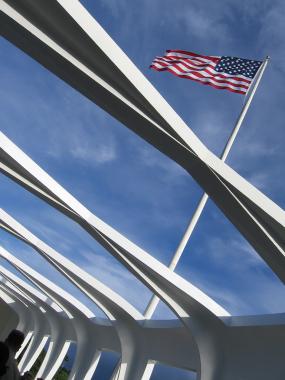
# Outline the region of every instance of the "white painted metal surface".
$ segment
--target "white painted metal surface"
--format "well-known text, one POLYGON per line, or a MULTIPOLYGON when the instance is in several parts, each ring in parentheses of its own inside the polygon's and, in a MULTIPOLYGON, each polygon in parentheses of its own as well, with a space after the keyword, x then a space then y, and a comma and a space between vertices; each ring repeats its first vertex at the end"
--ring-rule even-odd
MULTIPOLYGON (((121 361, 113 378, 124 380, 149 379, 153 361, 160 361, 171 365, 197 371, 198 380, 268 380, 268 373, 273 380, 283 380, 285 371, 284 353, 285 323, 284 315, 251 317, 232 317, 222 307, 192 284, 180 277, 91 212, 43 170, 2 133, 0 133, 0 171, 78 223, 167 305, 177 315, 177 320, 167 324, 162 321, 148 321, 131 305, 119 295, 39 239, 4 211, 0 209, 0 227, 30 245, 103 310, 107 317, 103 323, 92 319, 90 311, 80 307, 79 302, 2 248, 0 254, 26 276, 62 309, 69 333, 55 334, 60 318, 45 303, 45 315, 35 304, 43 302, 18 279, 12 278, 14 288, 4 283, 4 289, 14 300, 12 304, 0 303, 1 311, 12 314, 17 312, 23 327, 28 330, 25 313, 27 307, 34 317, 33 330, 41 332, 34 335, 21 362, 21 370, 29 368, 46 336, 54 336, 40 373, 48 378, 58 363, 56 356, 66 351, 70 340, 75 341, 80 348, 69 379, 91 379, 103 349, 118 351, 121 355, 121 361), (86 344, 87 337, 92 336, 92 351, 86 344), (20 305, 11 312, 13 303, 20 305), (18 293, 19 286, 26 296, 18 293)), ((83 94, 96 103, 132 130, 183 167, 198 183, 283 282, 285 281, 284 249, 285 215, 284 211, 207 149, 108 35, 77 0, 0 0, 0 33, 83 94)))

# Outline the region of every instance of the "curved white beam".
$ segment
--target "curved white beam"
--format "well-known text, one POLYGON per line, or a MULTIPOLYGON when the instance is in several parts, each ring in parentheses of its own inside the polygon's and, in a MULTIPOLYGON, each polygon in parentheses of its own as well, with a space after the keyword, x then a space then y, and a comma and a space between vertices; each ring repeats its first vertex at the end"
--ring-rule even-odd
MULTIPOLYGON (((195 287, 171 271, 166 267, 141 250, 139 250, 131 263, 126 253, 123 249, 119 250, 107 241, 112 253, 140 279, 163 299, 174 311, 185 325, 192 331, 192 328, 189 317, 196 315, 203 320, 208 320, 207 329, 213 330, 214 336, 218 330, 224 328, 219 316, 228 314, 224 309, 195 287), (164 286, 168 287, 168 293, 165 292, 164 286), (152 271, 155 275, 149 275, 152 271), (134 266, 133 262, 139 264, 134 266), (126 257, 121 253, 125 252, 126 257), (145 261, 140 261, 143 257, 145 261)), ((87 291, 89 296, 92 277, 80 269, 67 259, 63 257, 32 234, 2 210, 0 210, 0 218, 2 227, 34 248, 56 266, 62 273, 67 274, 72 281, 79 285, 81 289, 87 291)), ((121 373, 122 379, 127 376, 124 372, 126 363, 136 363, 135 369, 131 372, 135 377, 138 370, 141 377, 149 358, 143 355, 143 351, 135 352, 140 346, 138 338, 132 346, 131 343, 130 333, 133 322, 128 321, 128 336, 124 331, 123 342, 133 349, 126 352, 127 360, 122 353, 122 364, 121 373), (141 357, 142 367, 137 366, 136 357, 141 357)), ((121 325, 122 315, 117 315, 115 319, 117 327, 121 325)), ((198 351, 203 351, 203 339, 198 351)), ((132 244, 131 248, 136 246, 132 244)))
MULTIPOLYGON (((157 293, 159 289, 156 284, 151 284, 147 277, 142 271, 155 272, 158 278, 157 283, 161 280, 173 287, 173 293, 177 288, 177 293, 181 294, 184 304, 188 304, 187 308, 187 312, 181 311, 181 307, 174 301, 176 308, 175 312, 183 318, 185 315, 207 311, 208 315, 213 317, 217 316, 228 315, 227 311, 220 306, 197 288, 176 274, 171 271, 164 265, 130 241, 125 238, 116 231, 104 224, 100 225, 93 215, 100 228, 104 230, 104 235, 100 234, 98 240, 106 248, 136 275, 143 282, 157 293), (137 269, 136 264, 140 265, 140 268, 146 267, 143 270, 137 269), (116 241, 116 247, 113 242, 116 241), (188 308, 192 308, 191 312, 188 308), (129 258, 134 261, 131 262, 129 258)), ((60 270, 68 275, 73 272, 73 276, 81 277, 77 280, 84 282, 85 277, 89 282, 91 285, 93 280, 94 286, 102 289, 102 293, 109 296, 109 300, 119 298, 113 292, 66 258, 61 255, 39 239, 9 215, 2 209, 0 209, 0 227, 22 240, 34 248, 56 266, 60 270)), ((143 320, 144 318, 130 305, 126 303, 126 301, 119 297, 122 309, 125 308, 134 319, 143 320)), ((167 302, 172 307, 169 295, 164 295, 168 301, 167 302)), ((107 309, 106 313, 113 317, 107 309)), ((177 299, 176 293, 173 298, 177 299)), ((115 309, 118 306, 114 305, 115 309)))
POLYGON ((225 327, 217 330, 214 336, 211 327, 197 315, 184 322, 190 326, 195 338, 193 342, 191 352, 191 341, 186 329, 179 328, 172 330, 163 325, 161 321, 145 321, 141 338, 145 343, 149 342, 145 347, 148 356, 154 360, 198 371, 198 379, 208 380, 213 379, 227 380, 232 372, 237 376, 234 380, 241 378, 248 380, 267 380, 267 373, 273 373, 276 380, 282 380, 285 367, 283 357, 285 353, 284 341, 285 333, 285 315, 258 317, 222 317, 225 327), (196 347, 197 341, 203 358, 201 362, 197 354, 196 347), (271 351, 273 356, 270 361, 266 360, 271 351), (186 354, 184 359, 177 359, 182 354, 186 354), (173 350, 172 355, 167 350, 170 346, 173 350), (251 356, 254 351, 255 359, 251 356), (192 361, 191 367, 189 360, 192 361))
MULTIPOLYGON (((147 347, 146 351, 150 357, 158 361, 169 363, 171 365, 184 367, 195 370, 198 365, 197 353, 196 349, 195 342, 189 340, 189 335, 182 326, 175 322, 159 323, 147 321, 142 327, 144 329, 143 334, 143 339, 147 347)), ((86 362, 84 352, 89 352, 93 350, 89 342, 93 342, 92 333, 93 329, 95 344, 101 349, 116 351, 121 353, 120 346, 115 330, 112 332, 112 328, 104 321, 99 321, 97 318, 94 322, 89 320, 89 326, 82 326, 76 330, 83 341, 88 343, 79 350, 79 346, 77 349, 81 353, 80 357, 82 361, 78 360, 79 366, 74 364, 73 368, 79 380, 81 372, 81 379, 83 378, 81 365, 86 362)), ((76 319, 80 319, 80 315, 77 315, 72 308, 73 297, 52 283, 40 274, 32 269, 6 251, 5 259, 11 264, 36 285, 63 308, 68 308, 68 312, 76 317, 70 320, 77 325, 76 319), (71 305, 67 306, 70 301, 71 305)), ((75 300, 75 306, 79 301, 75 300)), ((81 320, 83 321, 82 315, 81 320)))
MULTIPOLYGON (((179 276, 171 271, 157 260, 113 229, 104 223, 99 223, 99 219, 92 215, 92 221, 96 222, 99 227, 104 231, 104 235, 98 232, 96 236, 99 242, 105 247, 126 266, 132 270, 141 281, 151 288, 157 285, 150 284, 143 274, 135 269, 135 265, 129 261, 128 257, 132 257, 133 260, 141 265, 146 267, 146 270, 156 272, 158 276, 164 277, 163 281, 175 282, 177 285, 171 285, 179 290, 176 292, 181 292, 181 296, 187 298, 188 305, 187 308, 192 308, 191 313, 207 310, 208 316, 220 316, 229 315, 228 312, 200 290, 179 276)), ((89 294, 87 285, 92 283, 95 288, 94 291, 103 293, 98 295, 99 299, 93 301, 100 304, 101 299, 113 305, 113 310, 111 314, 103 304, 101 307, 111 319, 117 314, 116 309, 120 307, 119 313, 128 314, 127 318, 131 317, 134 320, 143 320, 142 315, 132 306, 111 290, 63 256, 39 239, 9 215, 2 209, 0 209, 0 227, 15 236, 19 238, 34 248, 50 262, 54 264, 57 268, 68 276, 72 275, 79 280, 79 287, 86 281, 86 289, 89 294), (116 303, 112 304, 111 299, 116 299, 116 303)), ((183 318, 186 314, 177 307, 177 314, 183 318)))
MULTIPOLYGON (((143 319, 142 315, 132 306, 117 294, 68 260, 49 247, 45 245, 45 251, 53 251, 49 257, 48 253, 43 254, 50 262, 73 282, 99 306, 114 323, 114 326, 120 339, 121 348, 121 352, 123 360, 127 365, 124 366, 120 379, 135 379, 140 377, 136 374, 141 372, 146 364, 146 359, 142 360, 142 365, 138 367, 138 360, 139 356, 135 355, 138 338, 137 337, 140 331, 140 326, 138 322, 143 319)), ((0 255, 15 263, 16 258, 11 259, 11 255, 0 246, 0 255)), ((98 360, 98 353, 97 353, 92 365, 95 367, 98 360)), ((82 353, 78 360, 83 357, 82 353)), ((89 372, 90 376, 92 376, 91 370, 89 372)), ((78 375, 78 366, 76 372, 78 375)), ((79 333, 83 334, 84 330, 79 333)))
MULTIPOLYGON (((268 380, 268 373, 272 373, 274 380, 282 380, 285 368, 284 358, 285 352, 284 342, 285 332, 285 315, 275 316, 235 317, 222 317, 225 328, 216 331, 216 338, 205 322, 194 316, 192 323, 185 321, 188 325, 190 323, 195 339, 192 344, 187 329, 175 325, 175 321, 164 324, 160 321, 146 321, 142 327, 143 331, 140 338, 144 343, 144 349, 148 356, 154 360, 172 365, 198 371, 198 379, 206 380, 213 379, 227 380, 229 378, 236 380, 242 378, 246 380, 268 380), (197 340, 204 359, 200 362, 196 348, 197 340), (230 376, 236 373, 236 378, 230 376), (270 361, 265 359, 270 357, 270 361)), ((141 377, 134 377, 135 380, 141 377)))

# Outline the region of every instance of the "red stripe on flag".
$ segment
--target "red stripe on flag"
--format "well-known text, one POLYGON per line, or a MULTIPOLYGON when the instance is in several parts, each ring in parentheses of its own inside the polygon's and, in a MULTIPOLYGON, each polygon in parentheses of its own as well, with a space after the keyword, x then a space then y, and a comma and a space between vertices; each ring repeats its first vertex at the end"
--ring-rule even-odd
POLYGON ((214 62, 218 62, 220 58, 221 57, 207 56, 203 55, 187 51, 183 50, 176 50, 170 49, 172 50, 166 50, 167 53, 175 52, 176 53, 181 53, 186 55, 195 56, 193 57, 198 57, 211 60, 214 62))
POLYGON ((157 63, 165 68, 161 69, 159 67, 157 71, 168 71, 172 72, 171 67, 177 68, 176 69, 186 78, 187 74, 191 74, 201 78, 206 78, 211 79, 219 83, 226 83, 236 87, 248 88, 250 83, 249 81, 244 81, 246 80, 236 77, 230 77, 230 78, 222 75, 218 73, 214 74, 210 71, 206 69, 201 70, 201 71, 196 69, 192 70, 186 69, 188 70, 184 70, 181 66, 185 65, 185 63, 183 62, 174 63, 170 65, 163 61, 159 60, 160 61, 154 60, 153 67, 157 63), (238 83, 233 82, 231 81, 234 80, 238 83), (208 75, 204 75, 205 72, 208 75))
POLYGON ((181 78, 192 80, 198 82, 202 84, 211 86, 217 89, 226 89, 232 92, 238 93, 241 94, 245 94, 246 92, 246 90, 236 90, 228 86, 218 86, 213 83, 212 84, 209 77, 209 81, 202 81, 199 79, 197 79, 185 76, 185 74, 177 74, 176 72, 172 71, 167 68, 163 68, 161 69, 151 65, 150 67, 155 70, 158 71, 168 71, 172 73, 174 75, 181 78))
POLYGON ((245 73, 239 75, 240 70, 232 71, 236 74, 230 74, 231 70, 230 68, 220 70, 224 65, 224 63, 220 64, 217 70, 215 70, 222 57, 214 56, 206 56, 195 53, 182 50, 167 50, 165 55, 162 57, 157 56, 149 67, 157 71, 168 71, 178 77, 192 80, 219 89, 225 89, 236 93, 245 94, 250 86, 252 79, 244 74, 245 73))

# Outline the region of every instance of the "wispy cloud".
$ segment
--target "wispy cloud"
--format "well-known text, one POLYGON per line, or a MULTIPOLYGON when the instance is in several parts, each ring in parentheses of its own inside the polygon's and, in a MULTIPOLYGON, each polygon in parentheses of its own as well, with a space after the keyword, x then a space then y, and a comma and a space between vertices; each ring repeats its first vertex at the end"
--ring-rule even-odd
POLYGON ((153 170, 158 170, 163 173, 163 177, 166 182, 171 181, 182 181, 188 178, 188 174, 179 165, 163 156, 152 148, 152 147, 145 145, 138 150, 138 158, 143 162, 141 163, 145 165, 153 170))
POLYGON ((285 307, 284 294, 285 287, 280 281, 271 271, 250 245, 244 240, 237 235, 234 237, 225 230, 225 236, 211 236, 205 241, 200 243, 200 247, 193 247, 192 256, 192 265, 188 266, 184 266, 179 269, 183 276, 201 287, 205 292, 216 300, 234 315, 274 313, 283 312, 285 307), (206 268, 200 263, 207 262, 206 268), (195 264, 196 260, 200 264, 195 264), (272 297, 272 293, 277 296, 272 297))
POLYGON ((50 82, 48 88, 43 78, 43 72, 39 65, 35 71, 35 80, 29 83, 17 81, 17 76, 21 74, 9 66, 4 66, 2 74, 4 78, 0 91, 1 107, 7 111, 2 116, 2 127, 5 132, 6 128, 10 137, 16 136, 16 140, 23 146, 29 147, 32 151, 36 152, 40 150, 54 158, 61 159, 73 159, 86 165, 100 165, 117 160, 117 149, 116 136, 108 126, 109 122, 106 114, 69 87, 49 74, 53 87, 50 82), (19 123, 26 131, 20 136, 15 132, 19 123), (34 144, 35 139, 38 143, 34 144))
POLYGON ((127 300, 143 313, 149 299, 151 292, 120 264, 116 261, 111 261, 109 257, 105 255, 95 255, 94 252, 86 251, 81 251, 80 254, 82 268, 89 272, 127 300))
MULTIPOLYGON (((222 43, 230 43, 232 35, 230 26, 226 18, 226 7, 222 7, 216 4, 215 7, 209 6, 211 10, 210 12, 208 7, 202 7, 200 3, 196 1, 193 1, 190 6, 178 7, 174 10, 176 22, 176 27, 183 29, 190 39, 194 39, 198 38, 200 41, 205 40, 216 41, 216 45, 222 43)), ((214 55, 214 52, 209 53, 214 55)), ((170 20, 170 14, 169 16, 169 22, 170 20)), ((218 46, 214 47, 218 49, 218 46)))

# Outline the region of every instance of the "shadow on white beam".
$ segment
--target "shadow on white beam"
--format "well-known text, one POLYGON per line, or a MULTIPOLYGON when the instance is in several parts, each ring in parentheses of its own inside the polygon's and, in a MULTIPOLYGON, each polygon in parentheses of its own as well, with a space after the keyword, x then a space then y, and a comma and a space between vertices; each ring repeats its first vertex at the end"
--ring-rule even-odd
POLYGON ((14 306, 20 301, 16 301, 12 298, 5 292, 0 288, 0 341, 4 341, 7 337, 11 330, 16 329, 20 322, 19 313, 17 309, 18 308, 14 306))

